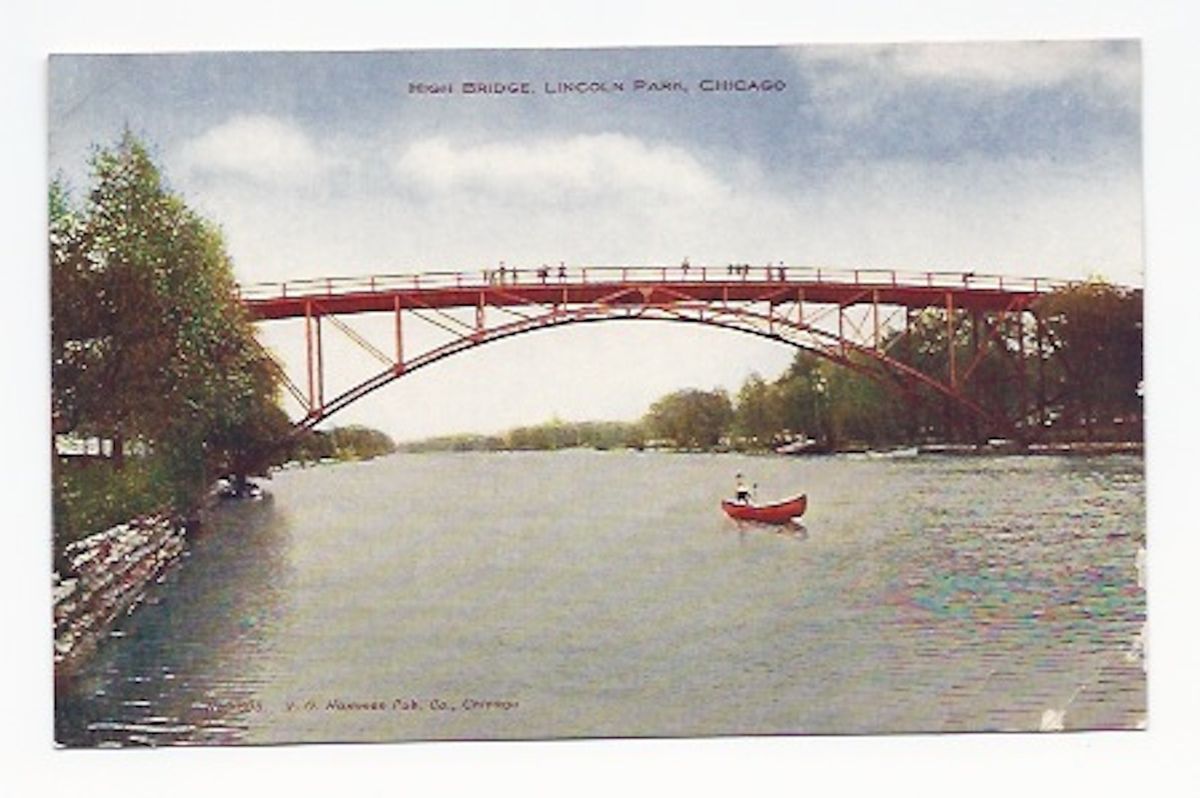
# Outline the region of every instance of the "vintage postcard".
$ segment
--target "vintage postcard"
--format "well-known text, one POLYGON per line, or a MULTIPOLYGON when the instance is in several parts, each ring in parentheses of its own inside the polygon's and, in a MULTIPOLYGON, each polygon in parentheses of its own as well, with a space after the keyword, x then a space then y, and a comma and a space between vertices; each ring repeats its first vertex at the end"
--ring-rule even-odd
POLYGON ((1147 726, 1140 43, 1129 40, 728 47, 52 55, 49 61, 49 225, 52 375, 55 740, 67 748, 431 740, 1137 730, 1147 726))

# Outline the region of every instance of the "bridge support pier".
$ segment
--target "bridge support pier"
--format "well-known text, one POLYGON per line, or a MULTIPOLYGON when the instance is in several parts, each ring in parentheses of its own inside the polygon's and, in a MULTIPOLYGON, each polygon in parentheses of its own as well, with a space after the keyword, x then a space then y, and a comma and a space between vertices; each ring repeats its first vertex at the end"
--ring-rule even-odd
POLYGON ((308 415, 313 415, 316 411, 314 362, 313 313, 312 302, 308 301, 305 305, 306 364, 307 382, 307 393, 308 415))
POLYGON ((1043 321, 1035 312, 1031 312, 1035 323, 1038 373, 1038 412, 1039 434, 1045 429, 1047 420, 1046 415, 1046 403, 1045 360, 1044 339, 1045 333, 1043 321))
POLYGON ((1018 311, 1016 323, 1017 329, 1019 378, 1019 418, 1027 430, 1030 417, 1029 408, 1028 383, 1025 330, 1025 311, 1018 311))
POLYGON ((396 373, 400 373, 403 369, 404 357, 402 316, 401 300, 398 294, 394 300, 395 347, 395 365, 396 373))
MULTIPOLYGON (((972 310, 968 312, 964 312, 964 316, 970 328, 971 367, 979 363, 979 335, 980 317, 977 311, 972 310)), ((967 419, 971 443, 980 443, 980 437, 979 418, 972 416, 967 419)), ((976 389, 982 377, 977 378, 968 382, 964 380, 963 391, 973 400, 977 399, 979 393, 976 389)))

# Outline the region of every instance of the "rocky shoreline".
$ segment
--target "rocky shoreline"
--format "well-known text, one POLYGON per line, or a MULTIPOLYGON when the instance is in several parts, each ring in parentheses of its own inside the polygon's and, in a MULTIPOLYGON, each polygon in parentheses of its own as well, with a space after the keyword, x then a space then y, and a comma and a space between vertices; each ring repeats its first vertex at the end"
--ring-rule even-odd
POLYGON ((142 602, 150 583, 161 580, 165 571, 184 554, 186 527, 180 520, 162 515, 153 515, 135 519, 73 542, 66 547, 64 573, 53 572, 54 661, 56 678, 67 676, 83 663, 121 615, 130 613, 142 602))

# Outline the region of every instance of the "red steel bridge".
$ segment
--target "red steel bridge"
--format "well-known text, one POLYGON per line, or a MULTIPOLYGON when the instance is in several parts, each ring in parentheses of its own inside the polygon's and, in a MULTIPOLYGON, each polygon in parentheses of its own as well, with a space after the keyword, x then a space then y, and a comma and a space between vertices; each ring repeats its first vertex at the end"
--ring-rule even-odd
POLYGON ((1011 334, 1031 320, 1038 331, 1031 345, 1041 345, 1040 323, 1030 309, 1039 296, 1069 283, 1055 280, 955 272, 910 272, 737 265, 695 266, 685 263, 675 266, 497 268, 364 277, 308 279, 239 286, 239 297, 254 321, 303 319, 305 340, 304 374, 298 382, 279 367, 284 384, 303 409, 295 428, 306 430, 377 389, 440 360, 484 344, 528 332, 572 324, 611 320, 657 320, 710 325, 790 344, 873 377, 913 402, 932 392, 992 433, 1026 440, 1036 434, 1030 421, 1037 413, 1037 386, 1027 386, 1025 333, 1011 334), (944 309, 947 340, 970 340, 965 352, 949 347, 949 363, 925 370, 896 356, 896 348, 905 338, 914 314, 929 308, 944 309), (381 368, 342 390, 327 391, 323 325, 327 323, 379 361, 381 368), (1012 378, 1020 383, 1021 408, 1015 413, 991 408, 975 377, 988 351, 1003 351, 1012 363, 1012 378), (390 314, 391 340, 379 347, 351 327, 346 318, 358 314, 390 314), (420 351, 408 351, 405 331, 414 320, 440 328, 438 343, 420 351))

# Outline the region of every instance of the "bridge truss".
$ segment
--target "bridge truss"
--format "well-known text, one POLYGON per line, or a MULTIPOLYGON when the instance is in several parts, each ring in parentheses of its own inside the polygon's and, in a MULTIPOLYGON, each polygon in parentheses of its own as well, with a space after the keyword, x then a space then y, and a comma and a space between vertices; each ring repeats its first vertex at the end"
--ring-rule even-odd
POLYGON ((240 298, 254 320, 303 319, 305 342, 304 375, 298 382, 276 361, 284 385, 303 410, 296 429, 309 429, 365 396, 424 367, 473 348, 521 334, 573 324, 620 320, 654 320, 708 325, 789 344, 869 376, 913 404, 936 395, 988 434, 1032 440, 1042 420, 1045 387, 1029 386, 1025 341, 1037 347, 1040 379, 1042 327, 1031 309, 1038 297, 1066 282, 969 273, 732 266, 716 268, 684 264, 672 267, 500 268, 472 272, 441 272, 264 283, 239 288, 240 298), (327 391, 324 340, 326 323, 379 362, 379 369, 346 387, 327 391), (965 358, 957 346, 947 347, 948 363, 924 369, 906 348, 915 315, 932 308, 944 311, 946 341, 970 340, 965 358), (980 367, 991 352, 1007 365, 1007 377, 1020 383, 1018 408, 1000 408, 989 402, 980 367), (357 331, 346 319, 367 313, 390 315, 391 339, 381 347, 357 331), (409 351, 407 329, 414 320, 440 329, 440 341, 419 351, 409 351))

